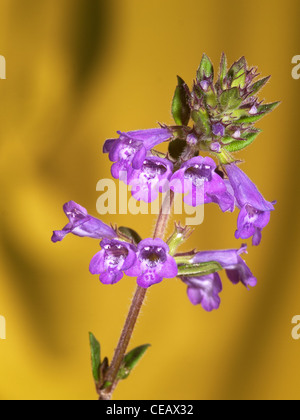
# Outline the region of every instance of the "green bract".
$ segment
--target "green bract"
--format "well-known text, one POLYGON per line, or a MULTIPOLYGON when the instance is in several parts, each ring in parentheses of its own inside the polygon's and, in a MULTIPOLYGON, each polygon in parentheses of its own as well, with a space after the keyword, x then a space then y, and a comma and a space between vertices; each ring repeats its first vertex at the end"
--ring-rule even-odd
POLYGON ((278 106, 279 102, 262 104, 256 95, 268 81, 270 76, 255 81, 258 75, 256 67, 248 67, 245 57, 241 57, 228 70, 226 54, 222 54, 218 79, 214 80, 215 71, 212 63, 208 56, 204 54, 197 72, 197 77, 191 92, 185 83, 179 76, 172 106, 172 113, 176 124, 182 126, 187 125, 191 117, 193 124, 192 130, 197 137, 197 146, 199 150, 211 150, 217 154, 216 149, 226 149, 227 152, 236 152, 250 145, 256 138, 261 130, 254 128, 254 124, 278 106), (220 143, 218 148, 215 143, 220 143))

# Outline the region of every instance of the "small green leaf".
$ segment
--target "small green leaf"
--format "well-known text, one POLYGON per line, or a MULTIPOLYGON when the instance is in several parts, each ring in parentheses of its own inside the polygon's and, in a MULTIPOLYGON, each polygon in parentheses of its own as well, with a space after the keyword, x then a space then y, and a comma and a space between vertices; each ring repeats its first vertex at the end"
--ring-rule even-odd
POLYGON ((224 91, 220 96, 220 103, 223 109, 223 110, 232 109, 238 108, 242 102, 242 98, 241 100, 239 93, 239 90, 236 86, 232 88, 224 91))
POLYGON ((280 101, 277 102, 268 104, 261 105, 258 107, 258 111, 259 113, 263 113, 264 115, 268 113, 273 111, 280 103, 280 101))
POLYGON ((189 93, 189 89, 185 82, 178 75, 178 85, 176 88, 172 104, 172 113, 174 120, 177 125, 188 125, 190 118, 190 112, 191 114, 190 108, 188 102, 189 93))
POLYGON ((220 77, 219 75, 220 85, 222 89, 223 87, 223 83, 227 73, 227 58, 225 54, 226 53, 222 53, 221 61, 220 66, 220 77))
POLYGON ((147 350, 150 346, 151 345, 147 344, 138 347, 129 352, 124 358, 122 365, 118 373, 118 378, 119 380, 123 380, 127 378, 131 372, 141 359, 147 350))
POLYGON ((244 136, 245 140, 236 140, 225 146, 225 149, 230 152, 236 152, 241 150, 249 146, 257 137, 262 130, 257 130, 257 131, 253 133, 249 133, 244 136))
POLYGON ((245 117, 243 117, 235 121, 235 123, 253 123, 259 120, 264 117, 267 113, 269 113, 275 109, 280 103, 281 102, 276 102, 274 103, 262 105, 257 108, 258 113, 254 115, 250 115, 245 117))
POLYGON ((203 54, 203 55, 199 68, 197 72, 197 79, 198 81, 202 81, 204 79, 211 77, 212 77, 213 80, 214 74, 214 70, 213 65, 210 60, 206 54, 203 54))
POLYGON ((99 383, 101 379, 100 376, 101 354, 100 356, 101 349, 100 348, 100 344, 92 333, 89 333, 90 348, 91 352, 92 371, 94 379, 96 383, 99 383))
POLYGON ((205 108, 201 108, 198 110, 194 110, 192 113, 192 118, 195 123, 198 130, 199 131, 203 133, 208 137, 211 133, 211 128, 209 115, 206 109, 205 108))
POLYGON ((138 245, 138 243, 142 241, 142 239, 137 232, 130 228, 126 227, 119 227, 118 230, 124 238, 126 238, 131 241, 133 241, 134 244, 138 245))
POLYGON ((211 261, 213 262, 209 262, 197 264, 187 264, 178 266, 178 276, 201 276, 211 274, 222 270, 223 269, 221 265, 217 262, 211 261))
POLYGON ((252 96, 258 92, 269 80, 271 76, 269 76, 259 80, 252 85, 249 89, 250 89, 250 96, 252 96))
POLYGON ((230 117, 234 119, 241 119, 242 117, 249 116, 249 110, 245 108, 238 108, 240 109, 235 109, 230 111, 230 117))
POLYGON ((245 57, 242 57, 232 65, 228 72, 228 76, 231 81, 232 83, 233 81, 241 71, 241 70, 245 72, 247 68, 247 63, 245 57))
POLYGON ((226 136, 222 138, 222 144, 228 144, 234 142, 232 141, 236 141, 237 140, 229 136, 226 136))
POLYGON ((236 75, 233 80, 231 84, 231 87, 237 87, 244 88, 246 79, 246 73, 244 68, 242 68, 236 75))
POLYGON ((218 102, 217 96, 214 91, 210 88, 207 92, 205 92, 204 96, 206 105, 212 108, 215 108, 217 106, 218 102))

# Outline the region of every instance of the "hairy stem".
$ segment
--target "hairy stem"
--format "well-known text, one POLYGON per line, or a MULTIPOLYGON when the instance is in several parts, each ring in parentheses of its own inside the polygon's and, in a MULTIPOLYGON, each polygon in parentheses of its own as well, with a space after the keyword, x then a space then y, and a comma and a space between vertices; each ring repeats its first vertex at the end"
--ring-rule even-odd
POLYGON ((154 232, 153 238, 159 238, 163 239, 165 235, 165 233, 167 226, 168 221, 170 217, 171 209, 172 206, 174 201, 174 192, 170 190, 170 195, 167 195, 162 206, 160 210, 160 214, 159 214, 154 232))
MULTIPOLYGON (((132 301, 120 338, 111 363, 105 376, 105 382, 112 384, 106 388, 99 391, 100 400, 109 400, 112 398, 112 394, 118 382, 117 376, 123 360, 131 338, 147 292, 147 289, 138 286, 132 301)), ((161 208, 156 224, 153 238, 159 238, 163 239, 164 237, 171 211, 170 212, 174 199, 174 193, 172 192, 166 196, 161 208)))

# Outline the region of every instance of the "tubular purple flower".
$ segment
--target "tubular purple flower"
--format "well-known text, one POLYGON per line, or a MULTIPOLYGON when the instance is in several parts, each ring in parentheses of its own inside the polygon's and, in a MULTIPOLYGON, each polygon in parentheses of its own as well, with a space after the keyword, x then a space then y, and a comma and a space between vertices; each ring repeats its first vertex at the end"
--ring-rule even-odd
POLYGON ((135 263, 136 257, 136 247, 131 244, 122 241, 116 240, 104 239, 100 244, 102 250, 95 255, 91 260, 89 269, 92 274, 100 274, 100 281, 104 284, 114 284, 120 281, 123 276, 123 271, 128 270, 135 263))
POLYGON ((184 202, 194 207, 204 204, 213 202, 218 204, 223 212, 234 210, 234 198, 227 191, 226 185, 223 179, 215 172, 216 164, 210 157, 203 157, 199 156, 191 159, 183 164, 179 170, 175 172, 170 181, 170 189, 177 193, 188 193, 184 198, 184 202))
POLYGON ((137 277, 137 282, 140 287, 147 288, 154 284, 159 283, 165 278, 171 278, 176 277, 178 270, 177 265, 173 257, 169 256, 169 246, 162 240, 158 238, 156 239, 146 239, 140 242, 138 245, 137 259, 133 266, 128 270, 126 270, 125 274, 131 277, 137 277))
POLYGON ((181 279, 188 287, 187 291, 188 297, 191 303, 195 305, 201 304, 203 309, 208 312, 210 312, 219 308, 221 302, 219 294, 222 290, 222 283, 220 277, 217 272, 209 275, 198 277, 182 277, 181 279))
POLYGON ((77 236, 84 237, 88 237, 98 239, 105 238, 115 238, 117 235, 115 231, 109 226, 104 223, 100 220, 94 217, 89 215, 86 209, 73 201, 70 201, 63 206, 64 211, 68 218, 69 222, 62 230, 58 231, 54 231, 51 240, 55 243, 59 241, 62 241, 67 234, 71 233, 77 236))
POLYGON ((205 251, 197 253, 193 258, 191 262, 196 264, 197 263, 203 263, 213 261, 218 262, 226 271, 228 277, 233 284, 236 284, 240 282, 247 288, 256 286, 257 282, 256 278, 255 278, 247 265, 240 255, 247 252, 247 245, 242 245, 240 249, 232 250, 205 251))
POLYGON ((141 168, 137 170, 133 170, 127 184, 132 185, 132 194, 135 199, 139 201, 141 200, 147 203, 149 203, 156 200, 159 192, 166 192, 169 188, 169 181, 172 175, 173 169, 173 164, 169 160, 153 156, 145 159, 141 168))
MULTIPOLYGON (((241 282, 249 290, 249 286, 254 287, 257 283, 257 281, 240 255, 247 252, 247 245, 242 245, 240 249, 234 250, 204 251, 196 254, 190 262, 194 264, 204 263, 214 261, 219 263, 224 268, 229 279, 234 284, 241 282)), ((213 274, 202 276, 184 276, 180 278, 188 287, 187 293, 190 301, 193 305, 201 304, 204 309, 209 312, 215 309, 218 309, 220 305, 220 299, 219 294, 222 290, 222 285, 220 277, 218 273, 213 273, 213 274)))
POLYGON ((255 246, 259 245, 261 241, 261 230, 269 223, 270 217, 270 212, 274 210, 274 206, 275 202, 270 202, 266 201, 255 185, 242 170, 232 163, 226 165, 226 169, 231 186, 234 192, 234 195, 238 206, 241 210, 238 217, 237 226, 238 228, 235 234, 235 237, 245 239, 252 237, 252 244, 255 246))
POLYGON ((140 169, 147 154, 152 148, 161 143, 168 140, 173 136, 169 129, 165 128, 156 128, 153 129, 133 131, 124 133, 122 132, 118 132, 120 138, 106 140, 103 149, 103 153, 109 153, 109 158, 113 163, 111 170, 112 176, 117 179, 119 179, 119 172, 127 172, 129 177, 132 169, 140 169))

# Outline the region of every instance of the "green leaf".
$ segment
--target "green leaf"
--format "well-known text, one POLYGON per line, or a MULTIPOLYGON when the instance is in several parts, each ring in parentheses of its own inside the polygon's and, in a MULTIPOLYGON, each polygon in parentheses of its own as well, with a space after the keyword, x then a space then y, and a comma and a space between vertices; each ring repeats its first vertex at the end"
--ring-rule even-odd
POLYGON ((172 114, 176 124, 179 125, 188 125, 190 119, 190 115, 191 111, 188 103, 189 89, 185 82, 177 75, 178 81, 178 85, 176 88, 172 104, 172 114))
POLYGON ((112 384, 112 382, 106 381, 105 382, 101 388, 103 390, 109 388, 112 384))
POLYGON ((242 57, 232 65, 228 72, 228 76, 232 83, 235 78, 236 78, 238 74, 240 74, 241 70, 245 72, 247 68, 247 63, 245 57, 242 57))
POLYGON ((280 103, 280 101, 277 102, 268 104, 261 105, 258 107, 258 111, 259 113, 263 113, 264 115, 268 113, 273 111, 280 103))
POLYGON ((247 147, 255 140, 262 130, 257 130, 256 132, 252 133, 248 133, 248 134, 244 136, 245 140, 236 140, 225 146, 225 149, 230 152, 236 152, 241 150, 247 147))
POLYGON ((131 351, 125 356, 117 377, 119 380, 123 380, 127 378, 131 372, 141 359, 147 350, 150 346, 150 344, 145 344, 147 345, 143 345, 136 348, 131 351))
POLYGON ((231 87, 237 87, 244 88, 246 79, 246 73, 244 68, 242 68, 236 75, 233 80, 231 84, 231 87))
POLYGON ((222 270, 223 269, 221 265, 217 262, 213 261, 209 262, 197 264, 187 264, 178 266, 178 276, 201 276, 211 274, 222 270))
POLYGON ((186 147, 186 141, 180 139, 176 139, 176 140, 170 142, 169 145, 168 151, 171 158, 177 161, 184 151, 186 147))
POLYGON ((222 53, 221 61, 220 66, 220 74, 219 78, 220 82, 220 86, 223 90, 223 83, 227 73, 227 58, 225 54, 226 53, 222 53))
POLYGON ((225 110, 238 108, 242 102, 242 100, 240 97, 239 90, 236 86, 232 88, 224 91, 220 96, 220 103, 223 109, 225 110))
POLYGON ((230 117, 233 119, 239 119, 246 116, 249 116, 249 110, 248 110, 244 108, 240 108, 238 109, 237 109, 230 111, 230 117))
POLYGON ((100 344, 92 333, 89 333, 89 337, 91 354, 92 369, 93 377, 96 383, 99 383, 101 379, 100 374, 101 357, 100 352, 101 352, 100 345, 100 344))
POLYGON ((250 89, 250 95, 248 96, 253 96, 255 94, 267 83, 271 76, 269 76, 259 80, 252 85, 251 85, 249 89, 250 89))
POLYGON ((206 105, 212 108, 215 108, 217 106, 218 102, 217 96, 214 91, 210 88, 207 92, 204 93, 204 96, 206 105))
POLYGON ((197 80, 200 81, 201 81, 206 78, 212 77, 213 80, 214 74, 214 70, 212 62, 210 60, 206 54, 203 54, 203 56, 199 67, 197 73, 197 80))
POLYGON ((142 239, 137 232, 130 228, 126 227, 119 227, 118 230, 124 238, 126 238, 131 241, 133 241, 134 244, 138 245, 142 240, 142 239))
POLYGON ((192 113, 192 118, 196 125, 198 129, 198 131, 200 131, 206 135, 207 136, 209 136, 211 132, 211 128, 209 115, 206 109, 205 108, 201 108, 198 110, 194 110, 192 113))
POLYGON ((237 140, 229 136, 226 136, 222 138, 222 144, 228 144, 234 142, 232 141, 236 141, 237 140))
POLYGON ((243 117, 235 121, 235 123, 253 123, 259 120, 264 117, 267 113, 269 113, 275 109, 280 103, 281 102, 276 102, 274 103, 262 105, 257 108, 258 112, 258 113, 254 115, 250 115, 245 117, 243 117))

